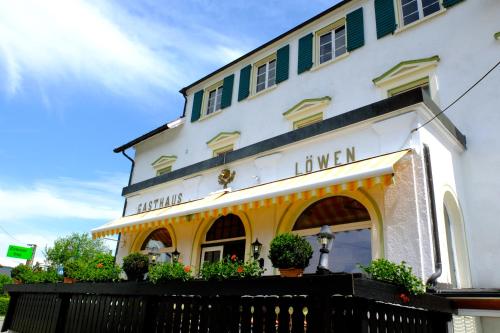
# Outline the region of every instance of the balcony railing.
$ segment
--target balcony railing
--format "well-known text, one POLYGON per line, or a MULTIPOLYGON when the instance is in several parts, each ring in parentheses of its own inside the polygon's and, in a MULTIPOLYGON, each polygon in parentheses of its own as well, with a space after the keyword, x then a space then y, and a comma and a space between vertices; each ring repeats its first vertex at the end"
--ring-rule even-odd
POLYGON ((334 274, 322 276, 309 275, 299 278, 264 277, 251 280, 173 282, 161 285, 128 282, 116 283, 96 283, 9 285, 5 287, 12 299, 2 329, 21 333, 70 332, 227 332, 446 332, 453 310, 449 301, 433 295, 411 296, 409 301, 400 295, 402 290, 392 285, 369 280, 355 274, 334 274))

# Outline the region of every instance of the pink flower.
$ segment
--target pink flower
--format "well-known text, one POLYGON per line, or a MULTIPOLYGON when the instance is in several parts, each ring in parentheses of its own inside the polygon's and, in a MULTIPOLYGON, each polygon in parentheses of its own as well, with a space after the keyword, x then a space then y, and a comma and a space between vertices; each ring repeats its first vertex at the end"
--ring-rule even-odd
POLYGON ((236 261, 237 259, 236 253, 235 255, 234 253, 231 257, 232 262, 233 261, 236 261))

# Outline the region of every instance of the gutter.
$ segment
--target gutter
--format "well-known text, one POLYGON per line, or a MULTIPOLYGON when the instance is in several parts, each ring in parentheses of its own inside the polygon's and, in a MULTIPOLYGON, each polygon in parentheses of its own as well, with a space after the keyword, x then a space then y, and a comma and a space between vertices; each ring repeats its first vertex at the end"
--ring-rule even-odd
POLYGON ((434 248, 435 256, 435 272, 427 279, 426 284, 431 286, 435 288, 437 283, 437 279, 442 275, 442 263, 441 258, 440 245, 437 222, 437 215, 436 210, 435 197, 431 164, 430 155, 430 151, 428 145, 424 144, 423 149, 424 161, 426 174, 426 178, 428 189, 431 212, 432 232, 434 248))

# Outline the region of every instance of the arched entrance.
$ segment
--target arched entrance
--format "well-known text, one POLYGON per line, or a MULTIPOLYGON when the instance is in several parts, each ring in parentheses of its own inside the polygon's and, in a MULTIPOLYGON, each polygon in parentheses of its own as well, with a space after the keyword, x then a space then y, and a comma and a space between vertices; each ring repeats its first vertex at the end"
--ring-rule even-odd
POLYGON ((228 214, 228 215, 217 218, 206 233, 201 246, 201 265, 205 262, 214 262, 219 261, 228 256, 236 255, 237 259, 244 260, 246 243, 245 230, 244 226, 240 218, 236 215, 232 214, 228 214))
POLYGON ((306 274, 315 272, 319 259, 319 246, 316 235, 322 225, 329 225, 335 234, 335 238, 332 251, 330 254, 329 269, 334 272, 358 272, 357 264, 368 265, 372 259, 372 242, 371 229, 372 225, 370 215, 368 211, 360 202, 353 198, 345 196, 333 196, 315 202, 306 208, 297 219, 291 231, 306 238, 310 243, 315 251, 310 261, 310 265, 305 269, 306 274))
POLYGON ((169 262, 171 259, 171 252, 173 252, 173 244, 171 236, 169 232, 166 228, 160 228, 151 232, 145 239, 142 243, 140 248, 140 252, 145 254, 149 254, 153 253, 156 257, 156 262, 169 262))

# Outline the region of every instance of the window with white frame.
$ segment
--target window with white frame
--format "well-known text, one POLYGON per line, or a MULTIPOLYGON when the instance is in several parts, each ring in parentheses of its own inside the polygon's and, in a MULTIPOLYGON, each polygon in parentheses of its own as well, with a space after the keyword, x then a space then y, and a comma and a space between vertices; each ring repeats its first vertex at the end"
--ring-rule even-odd
POLYGON ((414 22, 422 18, 430 15, 440 10, 441 9, 441 5, 439 0, 399 0, 400 10, 400 15, 402 26, 404 26, 414 22))
POLYGON ((220 85, 210 87, 207 92, 207 99, 205 115, 208 115, 213 113, 221 109, 221 104, 223 88, 222 84, 218 84, 220 85))
POLYGON ((276 57, 277 56, 273 55, 269 57, 256 63, 255 92, 257 93, 266 89, 274 85, 276 80, 276 57))
POLYGON ((346 35, 345 20, 343 19, 320 30, 316 34, 318 41, 318 51, 317 53, 319 57, 318 62, 320 64, 327 62, 340 56, 346 53, 346 35))

